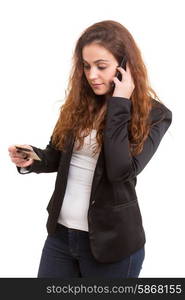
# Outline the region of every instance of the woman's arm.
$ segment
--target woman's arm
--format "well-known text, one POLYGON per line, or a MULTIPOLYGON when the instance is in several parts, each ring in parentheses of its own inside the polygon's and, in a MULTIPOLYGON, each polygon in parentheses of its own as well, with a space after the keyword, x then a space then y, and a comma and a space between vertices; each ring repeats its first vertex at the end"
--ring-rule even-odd
POLYGON ((52 144, 50 139, 49 143, 46 147, 45 149, 41 149, 34 146, 30 145, 36 153, 41 159, 41 161, 34 160, 32 164, 28 167, 23 169, 17 166, 18 172, 21 174, 25 174, 33 172, 38 173, 43 173, 56 172, 58 169, 60 158, 62 153, 61 151, 56 149, 52 144))
MULTIPOLYGON (((154 154, 158 147, 165 133, 170 125, 172 121, 172 112, 167 108, 163 105, 161 105, 163 112, 163 117, 161 121, 151 127, 149 134, 146 140, 145 140, 143 149, 141 153, 135 156, 131 156, 129 150, 128 127, 128 123, 131 117, 130 113, 131 107, 131 100, 121 97, 112 97, 108 99, 107 112, 106 122, 104 132, 104 149, 105 155, 107 176, 110 181, 126 181, 132 178, 137 176, 144 168, 150 160, 154 154)), ((161 109, 156 107, 152 109, 151 113, 151 117, 155 119, 157 116, 158 120, 161 118, 161 109)))

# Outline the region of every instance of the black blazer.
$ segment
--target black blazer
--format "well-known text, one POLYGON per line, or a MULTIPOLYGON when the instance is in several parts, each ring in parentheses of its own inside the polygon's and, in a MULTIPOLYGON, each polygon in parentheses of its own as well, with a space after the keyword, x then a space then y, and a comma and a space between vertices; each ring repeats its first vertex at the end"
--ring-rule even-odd
MULTIPOLYGON (((105 126, 103 134, 103 142, 95 170, 92 185, 88 214, 89 235, 91 251, 96 260, 103 263, 110 263, 118 261, 140 249, 145 243, 145 234, 142 223, 142 219, 139 207, 135 188, 136 184, 136 177, 144 168, 150 160, 158 147, 161 140, 171 123, 172 119, 172 112, 165 106, 153 99, 153 105, 150 115, 151 122, 155 124, 151 127, 149 135, 145 141, 143 150, 139 155, 133 156, 129 156, 128 124, 131 116, 131 100, 120 97, 110 97, 108 100, 105 126)), ((29 170, 29 172, 41 173, 46 172, 57 172, 55 187, 47 208, 49 214, 47 222, 47 230, 49 235, 54 235, 66 188, 69 168, 75 139, 72 136, 69 140, 66 152, 60 151, 55 148, 50 141, 44 150, 32 146, 34 150, 43 161, 34 161, 29 170)), ((19 167, 17 167, 19 172, 21 172, 19 167)))

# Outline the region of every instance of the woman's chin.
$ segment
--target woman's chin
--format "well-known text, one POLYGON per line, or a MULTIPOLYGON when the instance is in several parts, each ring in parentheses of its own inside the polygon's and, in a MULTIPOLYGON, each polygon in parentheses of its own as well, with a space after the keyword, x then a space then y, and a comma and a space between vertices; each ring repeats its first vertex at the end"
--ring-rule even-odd
POLYGON ((94 91, 95 95, 105 95, 107 93, 99 91, 94 91))
POLYGON ((109 93, 110 91, 110 89, 103 89, 101 90, 93 89, 93 92, 97 95, 105 95, 109 93))

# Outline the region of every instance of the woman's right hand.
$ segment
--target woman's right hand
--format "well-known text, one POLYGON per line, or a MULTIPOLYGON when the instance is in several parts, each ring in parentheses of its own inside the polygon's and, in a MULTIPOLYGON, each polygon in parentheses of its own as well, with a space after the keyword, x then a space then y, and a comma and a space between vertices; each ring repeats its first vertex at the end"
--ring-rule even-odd
MULTIPOLYGON (((27 155, 24 154, 26 153, 18 150, 17 150, 15 146, 14 145, 10 145, 8 149, 11 160, 16 166, 20 167, 25 168, 29 166, 33 163, 34 160, 30 158, 29 157, 29 153, 27 157, 27 155)), ((27 148, 33 150, 33 148, 29 145, 25 145, 19 145, 25 148, 27 148)))

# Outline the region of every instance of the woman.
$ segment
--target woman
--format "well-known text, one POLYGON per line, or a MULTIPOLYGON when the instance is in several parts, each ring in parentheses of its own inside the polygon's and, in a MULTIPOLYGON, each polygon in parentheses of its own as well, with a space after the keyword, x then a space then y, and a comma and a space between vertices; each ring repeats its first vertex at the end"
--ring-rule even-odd
POLYGON ((62 106, 59 117, 54 129, 49 143, 45 150, 29 145, 21 145, 34 151, 41 160, 35 160, 30 155, 16 149, 14 145, 9 147, 11 159, 16 165, 20 173, 28 173, 57 172, 57 176, 54 191, 47 207, 49 215, 47 223, 48 234, 43 249, 38 273, 38 277, 56 277, 61 278, 82 277, 119 278, 138 277, 141 269, 144 258, 145 235, 135 188, 137 175, 141 172, 153 156, 172 121, 172 113, 165 105, 160 102, 155 92, 149 85, 146 68, 144 64, 139 50, 132 36, 124 26, 114 21, 102 21, 91 26, 84 31, 78 40, 74 51, 73 64, 65 102, 62 106), (125 58, 126 66, 118 67, 125 58), (121 80, 115 75, 117 70, 121 76, 121 80))

